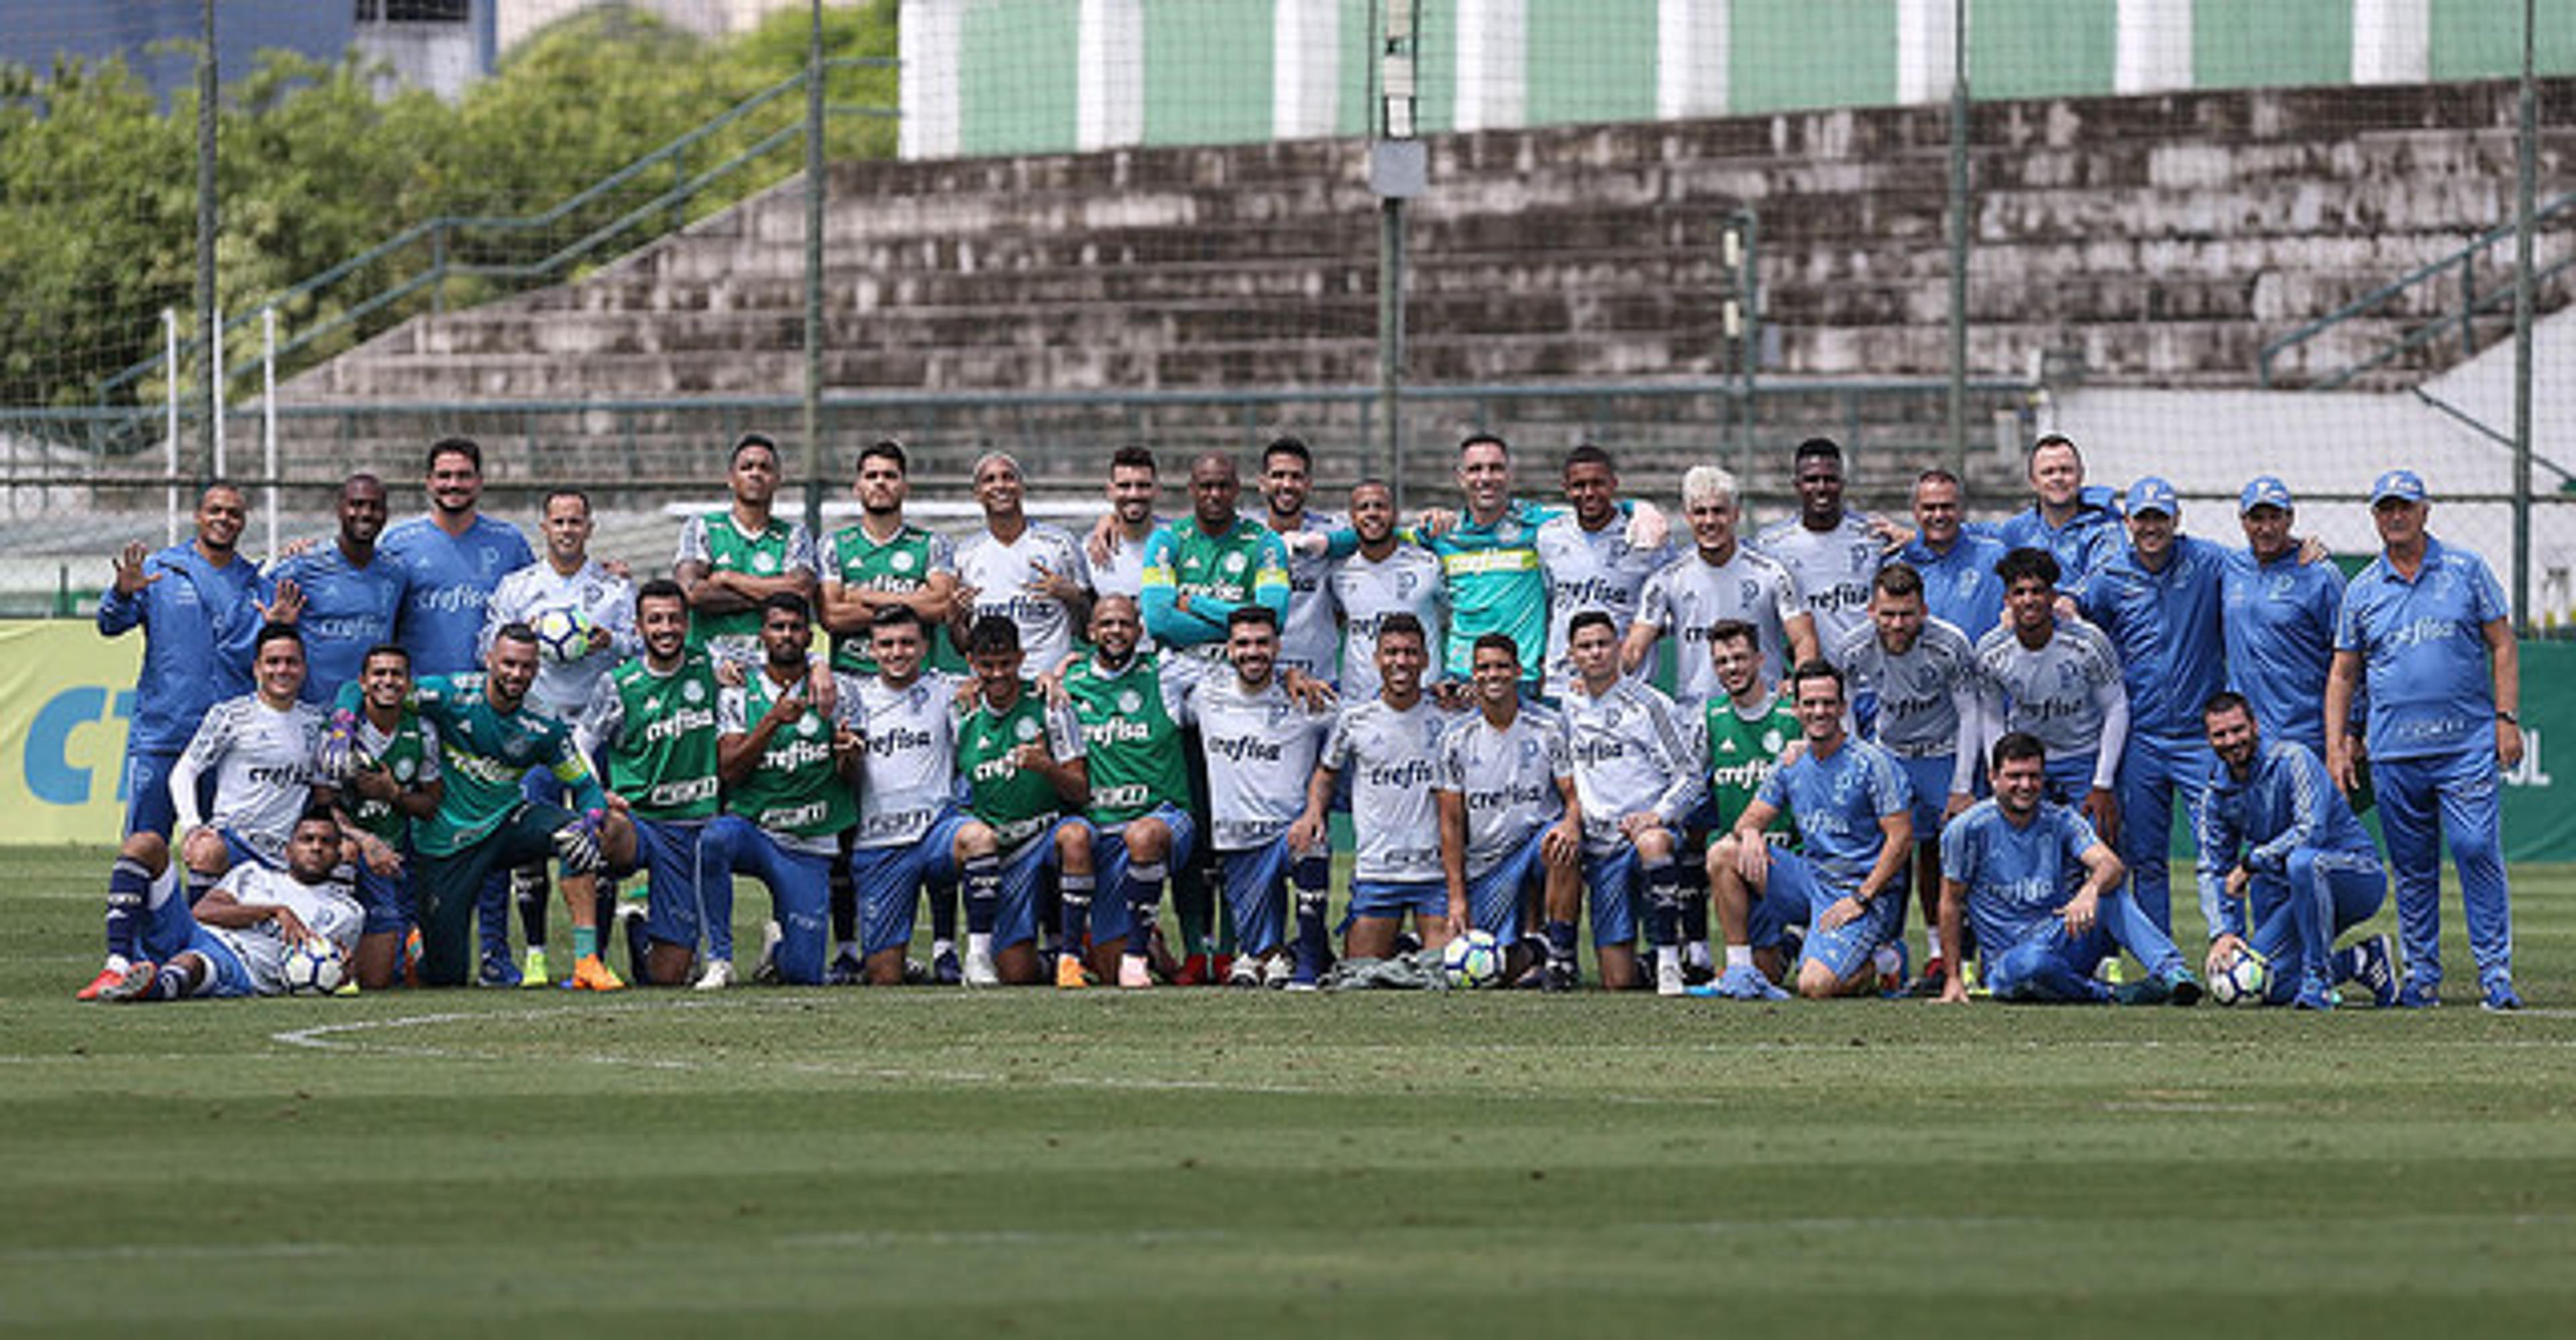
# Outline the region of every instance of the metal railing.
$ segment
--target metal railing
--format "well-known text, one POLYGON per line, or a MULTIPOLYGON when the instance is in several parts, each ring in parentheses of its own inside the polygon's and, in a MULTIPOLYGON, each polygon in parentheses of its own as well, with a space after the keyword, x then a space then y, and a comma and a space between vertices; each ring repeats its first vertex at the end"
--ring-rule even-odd
MULTIPOLYGON (((2509 222, 2490 230, 2462 247, 2285 334, 2265 343, 2259 352, 2258 381, 2265 390, 2274 388, 2276 366, 2285 355, 2348 323, 2369 318, 2428 287, 2456 284, 2456 307, 2447 300, 2437 316, 2406 328, 2364 358, 2311 378, 2304 389, 2325 391, 2339 388, 2410 353, 2455 336, 2462 362, 2479 352, 2476 323, 2483 315, 2510 314, 2514 290, 2511 280, 2480 286, 2477 265, 2497 248, 2509 249, 2499 263, 2509 272, 2517 227, 2509 222)), ((2532 214, 2535 228, 2576 208, 2576 191, 2548 202, 2532 214)), ((2535 290, 2576 265, 2576 250, 2533 271, 2535 290)))
MULTIPOLYGON (((526 216, 439 216, 408 227, 369 249, 246 307, 222 323, 222 337, 249 327, 263 310, 316 302, 354 282, 363 283, 378 265, 426 249, 427 261, 354 296, 276 347, 276 357, 290 362, 321 341, 362 325, 380 312, 427 289, 433 310, 443 310, 447 281, 462 277, 492 279, 516 288, 556 281, 618 239, 644 229, 639 245, 682 227, 691 201, 769 154, 801 139, 807 128, 801 115, 703 170, 691 170, 691 151, 806 84, 802 69, 545 210, 526 216), (671 173, 671 185, 531 262, 477 261, 475 245, 513 236, 540 235, 659 169, 671 173)), ((111 407, 118 393, 167 366, 167 353, 138 362, 98 383, 96 404, 111 407)), ((824 61, 825 70, 899 67, 892 57, 843 57, 824 61)), ((897 109, 878 106, 831 106, 827 115, 887 119, 900 115, 897 109)), ((260 353, 224 367, 226 382, 258 369, 260 353)), ((179 349, 183 359, 202 354, 202 341, 190 340, 179 349)))

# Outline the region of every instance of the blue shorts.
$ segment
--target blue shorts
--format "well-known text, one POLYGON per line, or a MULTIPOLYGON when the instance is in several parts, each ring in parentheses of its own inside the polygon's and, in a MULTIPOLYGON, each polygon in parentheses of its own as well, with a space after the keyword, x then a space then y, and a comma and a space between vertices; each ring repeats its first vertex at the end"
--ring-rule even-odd
POLYGON ((1918 845, 1937 841, 1956 763, 1956 754, 1941 754, 1922 758, 1895 757, 1900 770, 1910 784, 1913 798, 1911 813, 1914 840, 1918 845))
POLYGON ((1408 910, 1419 918, 1436 919, 1445 917, 1448 907, 1446 881, 1387 881, 1355 879, 1352 884, 1349 905, 1349 917, 1400 920, 1408 910))
MULTIPOLYGON (((1116 828, 1094 828, 1093 847, 1096 887, 1091 916, 1091 936, 1095 945, 1128 937, 1134 928, 1124 890, 1130 862, 1122 825, 1116 828)), ((1196 825, 1188 812, 1167 802, 1145 816, 1163 821, 1171 833, 1171 848, 1165 862, 1167 871, 1177 872, 1187 864, 1195 847, 1196 825)), ((1144 945, 1129 945, 1129 951, 1142 953, 1144 945)))
MULTIPOLYGON (((177 814, 168 783, 182 750, 165 753, 131 750, 126 754, 120 780, 121 794, 127 806, 122 837, 149 830, 166 838, 171 837, 177 814)), ((211 770, 200 777, 200 814, 211 792, 214 775, 211 770)))
MULTIPOLYGON (((837 853, 800 851, 783 845, 771 834, 735 816, 724 816, 711 825, 703 845, 721 849, 723 870, 751 875, 769 890, 782 937, 774 960, 781 979, 794 985, 820 985, 825 962, 830 871, 837 853)), ((710 868, 710 878, 729 877, 710 868)))
POLYGON ((1004 854, 992 942, 996 951, 1035 940, 1039 888, 1043 878, 1061 868, 1055 837, 1069 825, 1089 826, 1083 818, 1068 816, 1057 819, 1043 832, 1023 841, 1015 851, 1004 854))
POLYGON ((407 932, 414 923, 415 911, 411 854, 405 849, 403 867, 389 875, 377 873, 362 861, 357 865, 354 892, 365 913, 362 936, 407 932))
POLYGON ((925 885, 953 886, 961 876, 954 857, 956 835, 967 819, 954 809, 943 812, 916 843, 856 849, 850 854, 850 869, 862 916, 862 952, 869 955, 891 950, 907 950, 912 942, 921 893, 925 885))
POLYGON ((246 966, 224 939, 194 920, 183 892, 184 874, 175 862, 154 882, 140 946, 148 960, 165 965, 182 953, 195 953, 209 965, 210 979, 194 996, 219 998, 240 997, 257 994, 246 966))
POLYGON ((1830 931, 1816 929, 1816 920, 1828 906, 1852 894, 1852 889, 1837 882, 1804 855, 1773 848, 1764 895, 1753 911, 1753 943, 1767 948, 1778 945, 1784 927, 1793 924, 1808 927, 1801 960, 1822 964, 1838 978, 1848 979, 1866 964, 1872 951, 1898 934, 1904 912, 1902 890, 1888 889, 1868 902, 1864 915, 1830 931))
POLYGON ((712 957, 731 958, 730 896, 720 900, 728 915, 709 917, 706 882, 710 877, 731 878, 720 846, 710 862, 705 839, 718 819, 659 821, 630 817, 635 839, 637 866, 647 872, 647 934, 656 941, 696 950, 702 932, 706 935, 712 957))
POLYGON ((1618 945, 1632 943, 1636 937, 1637 904, 1642 898, 1643 872, 1633 845, 1628 845, 1606 854, 1584 853, 1581 863, 1596 945, 1618 945))
POLYGON ((2078 806, 2085 800, 2092 788, 2099 752, 2087 752, 2080 754, 2051 754, 2046 758, 2044 768, 2046 798, 2069 807, 2078 806))
POLYGON ((1223 896, 1235 926, 1240 951, 1249 954, 1268 954, 1280 948, 1284 940, 1287 881, 1294 858, 1284 833, 1258 848, 1215 852, 1223 896))
POLYGON ((1524 900, 1531 891, 1544 887, 1545 870, 1542 846, 1549 826, 1543 826, 1533 832, 1517 849, 1480 874, 1470 876, 1466 893, 1472 926, 1490 933, 1506 946, 1520 939, 1520 916, 1524 900))

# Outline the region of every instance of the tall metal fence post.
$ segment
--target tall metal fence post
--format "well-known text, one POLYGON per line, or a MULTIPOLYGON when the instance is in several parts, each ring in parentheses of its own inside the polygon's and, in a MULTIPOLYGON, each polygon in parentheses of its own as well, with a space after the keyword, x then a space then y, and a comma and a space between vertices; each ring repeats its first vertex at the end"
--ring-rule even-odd
POLYGON ((1402 444, 1401 383, 1403 370, 1405 201, 1422 193, 1427 183, 1427 150, 1417 136, 1416 111, 1419 0, 1387 0, 1378 32, 1380 58, 1373 71, 1378 83, 1376 138, 1371 144, 1370 177, 1372 191, 1380 200, 1378 347, 1378 403, 1386 473, 1399 508, 1405 504, 1407 486, 1402 444))
POLYGON ((807 75, 805 168, 806 188, 804 379, 802 426, 805 440, 805 521, 809 534, 821 537, 824 488, 822 435, 824 207, 825 203, 823 45, 822 0, 812 0, 807 75))
POLYGON ((2537 133, 2534 52, 2536 39, 2535 0, 2524 0, 2522 62, 2519 95, 2517 146, 2514 398, 2513 600, 2518 630, 2527 636, 2536 625, 2531 612, 2531 525, 2533 444, 2532 345, 2534 306, 2534 207, 2537 133))
POLYGON ((196 298, 200 345, 209 359, 202 395, 206 417, 201 431, 205 459, 210 467, 218 452, 220 404, 217 387, 222 378, 216 305, 216 233, 218 225, 216 182, 218 73, 217 66, 215 0, 202 0, 202 45, 198 65, 198 179, 196 225, 196 298))
POLYGON ((1951 90, 1949 126, 1949 316, 1947 446, 1949 469, 1963 479, 1967 477, 1967 330, 1969 227, 1969 163, 1968 0, 1953 0, 1953 85, 1951 90))

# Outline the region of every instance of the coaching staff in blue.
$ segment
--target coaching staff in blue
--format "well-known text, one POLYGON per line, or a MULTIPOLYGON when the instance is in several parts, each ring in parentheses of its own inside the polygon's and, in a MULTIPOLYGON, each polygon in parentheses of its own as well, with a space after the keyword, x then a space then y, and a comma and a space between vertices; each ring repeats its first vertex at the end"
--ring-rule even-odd
POLYGON ((2349 583, 2338 619, 2326 701, 2331 773, 2348 792, 2355 784, 2363 756, 2368 759, 2396 890, 2406 976, 2399 1003, 2417 1009, 2439 1003, 2439 849, 2446 836, 2457 874, 2484 1008, 2500 1011, 2522 1007, 2512 982, 2509 895, 2500 842, 2501 772, 2520 763, 2525 747, 2518 719, 2518 652, 2503 593, 2480 557, 2436 540, 2425 530, 2429 506, 2422 478, 2408 470, 2381 474, 2371 490, 2371 511, 2384 551, 2349 583), (2367 735, 2356 743, 2347 724, 2356 687, 2367 687, 2367 735))

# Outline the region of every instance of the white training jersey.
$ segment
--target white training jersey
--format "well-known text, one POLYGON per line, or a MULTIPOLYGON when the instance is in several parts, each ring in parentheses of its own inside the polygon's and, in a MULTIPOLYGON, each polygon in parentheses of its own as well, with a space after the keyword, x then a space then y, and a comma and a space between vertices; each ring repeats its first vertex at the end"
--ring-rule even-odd
POLYGON ((1375 699, 1383 685, 1374 662, 1378 629, 1386 615, 1400 611, 1412 614, 1425 626, 1427 657, 1425 683, 1441 678, 1447 600, 1439 560, 1420 546, 1399 542, 1383 559, 1371 559, 1357 551, 1335 563, 1325 586, 1343 621, 1343 648, 1338 688, 1346 700, 1375 699))
POLYGON ((1354 878, 1396 882, 1436 882, 1443 879, 1438 811, 1433 791, 1438 775, 1439 741, 1449 719, 1426 694, 1410 708, 1399 710, 1380 698, 1346 703, 1335 716, 1320 763, 1349 777, 1355 847, 1354 878))
MULTIPOLYGON (((306 885, 287 872, 245 862, 230 869, 216 884, 244 906, 287 908, 309 929, 333 943, 344 956, 353 952, 366 916, 347 884, 335 877, 318 884, 306 885)), ((228 947, 242 964, 255 991, 261 995, 282 995, 286 989, 282 972, 287 944, 272 922, 239 929, 201 927, 228 947)))
POLYGON ((1543 693, 1559 697, 1574 678, 1570 654, 1568 624, 1575 614, 1591 610, 1606 612, 1622 634, 1636 619, 1646 581, 1674 559, 1670 543, 1647 549, 1632 546, 1627 540, 1628 518, 1614 513, 1602 530, 1585 530, 1570 509, 1547 520, 1537 529, 1536 544, 1548 585, 1549 617, 1543 693))
MULTIPOLYGON (((1141 629, 1141 597, 1146 539, 1131 539, 1113 532, 1110 556, 1107 562, 1091 564, 1090 570, 1092 587, 1096 597, 1120 595, 1138 602, 1139 632, 1138 647, 1139 651, 1153 651, 1158 647, 1152 636, 1141 629)), ((1148 528, 1147 538, 1164 523, 1157 517, 1148 528)))
POLYGON ((310 800, 315 777, 311 762, 327 722, 320 706, 299 702, 279 711, 252 694, 221 700, 208 710, 169 779, 176 816, 175 832, 181 835, 201 824, 229 830, 265 861, 276 863, 294 824, 310 800), (199 818, 196 780, 212 769, 215 781, 211 810, 199 818))
POLYGON ((1673 700, 1692 712, 1723 692, 1711 661, 1707 637, 1711 625, 1728 618, 1745 621, 1756 628, 1763 683, 1776 683, 1786 675, 1789 650, 1786 621, 1806 611, 1795 577, 1778 561, 1739 543, 1725 563, 1712 564, 1696 549, 1681 555, 1649 578, 1642 591, 1636 621, 1676 640, 1673 700))
POLYGON ((1031 588, 1045 574, 1064 575, 1086 591, 1094 586, 1091 571, 1078 543, 1062 528, 1032 520, 1021 535, 1006 544, 984 528, 957 545, 956 562, 960 584, 975 590, 974 617, 997 614, 1011 618, 1019 628, 1026 672, 1035 675, 1057 670, 1070 653, 1076 632, 1066 603, 1031 588))
POLYGON ((889 686, 880 674, 856 682, 851 726, 865 744, 857 786, 859 816, 856 845, 863 849, 902 847, 918 843, 942 813, 958 804, 955 735, 960 677, 926 670, 904 687, 889 686))
MULTIPOLYGON (((1280 645, 1276 663, 1278 670, 1294 668, 1320 679, 1332 680, 1341 639, 1336 623, 1334 603, 1326 588, 1335 561, 1322 554, 1302 554, 1292 550, 1288 556, 1289 604, 1280 632, 1280 645)), ((1348 527, 1348 520, 1339 514, 1308 511, 1298 525, 1287 528, 1325 534, 1348 527)), ((1279 531, 1265 512, 1261 523, 1279 531)), ((1435 646, 1432 666, 1439 665, 1435 646)), ((1345 696, 1355 696, 1345 687, 1345 696)))
POLYGON ((598 685, 607 672, 642 649, 634 624, 634 592, 632 584, 590 560, 568 577, 543 559, 505 575, 488 602, 477 651, 487 656, 499 629, 509 622, 533 623, 539 615, 551 611, 576 611, 592 625, 610 631, 614 642, 568 664, 543 657, 526 701, 540 713, 579 727, 591 705, 598 685))
POLYGON ((1436 790, 1461 795, 1466 811, 1466 874, 1474 880, 1521 849, 1531 834, 1563 818, 1564 805, 1558 782, 1573 776, 1562 721, 1553 713, 1523 702, 1509 725, 1497 730, 1479 710, 1455 720, 1441 737, 1436 790))
MULTIPOLYGON (((1961 630, 1943 620, 1927 617, 1914 644, 1901 656, 1887 652, 1873 624, 1865 623, 1828 647, 1828 659, 1848 676, 1855 676, 1873 685, 1878 698, 1873 741, 1899 757, 1920 758, 1947 755, 1959 750, 1962 721, 1974 728, 1984 679, 1975 648, 1961 630)), ((1972 756, 1976 748, 1972 739, 1967 750, 1972 756)))
POLYGON ((1627 844, 1619 823, 1628 815, 1650 811, 1677 833, 1701 793, 1700 768, 1681 709, 1659 691, 1635 679, 1621 679, 1596 699, 1577 681, 1561 699, 1560 714, 1588 854, 1605 855, 1627 844))
POLYGON ((1211 848, 1219 852, 1251 849, 1274 841, 1304 810, 1308 786, 1332 716, 1298 706, 1274 678, 1260 690, 1246 692, 1238 674, 1212 671, 1191 688, 1185 704, 1199 728, 1209 776, 1211 848))
POLYGON ((2119 659, 2106 635, 2088 622, 2060 619, 2048 641, 2036 649, 2025 647, 2009 625, 1990 630, 1977 644, 1977 655, 1985 680, 2002 699, 1999 731, 2026 731, 2040 739, 2050 758, 2097 754, 2103 746, 2104 713, 2096 699, 2097 689, 2122 683, 2119 659))
POLYGON ((1753 541, 1755 547, 1790 570, 1806 606, 1816 621, 1819 648, 1831 648, 1852 628, 1869 624, 1867 611, 1874 579, 1883 558, 1884 543, 1871 534, 1864 515, 1847 510, 1836 527, 1823 531, 1809 530, 1796 515, 1763 528, 1753 541))

